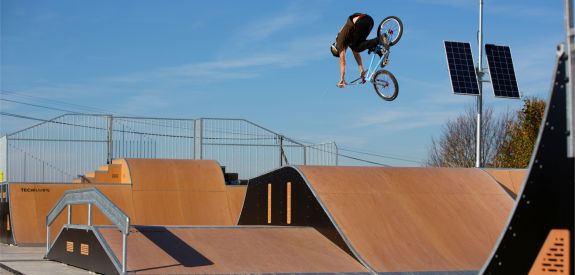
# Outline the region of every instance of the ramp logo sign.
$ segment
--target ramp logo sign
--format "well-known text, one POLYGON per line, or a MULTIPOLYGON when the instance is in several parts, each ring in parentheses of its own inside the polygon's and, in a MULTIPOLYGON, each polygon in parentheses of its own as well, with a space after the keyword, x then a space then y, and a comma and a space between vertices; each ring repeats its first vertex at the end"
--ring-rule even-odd
POLYGON ((50 189, 46 188, 20 188, 21 192, 50 192, 50 189))

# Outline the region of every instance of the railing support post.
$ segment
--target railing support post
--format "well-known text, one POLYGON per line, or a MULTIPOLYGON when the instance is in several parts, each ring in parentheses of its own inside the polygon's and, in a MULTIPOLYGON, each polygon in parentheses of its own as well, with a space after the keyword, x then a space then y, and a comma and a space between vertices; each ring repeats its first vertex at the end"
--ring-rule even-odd
POLYGON ((126 229, 124 234, 123 232, 122 256, 122 274, 126 274, 127 270, 127 237, 129 233, 129 217, 126 217, 126 229))
POLYGON ((47 225, 46 230, 46 255, 48 254, 50 246, 50 227, 51 226, 47 225))
POLYGON ((71 224, 72 216, 71 218, 72 213, 72 209, 70 203, 67 207, 68 217, 68 222, 66 223, 71 224))
POLYGON ((88 204, 88 225, 91 226, 92 224, 92 204, 90 204, 92 203, 88 204))

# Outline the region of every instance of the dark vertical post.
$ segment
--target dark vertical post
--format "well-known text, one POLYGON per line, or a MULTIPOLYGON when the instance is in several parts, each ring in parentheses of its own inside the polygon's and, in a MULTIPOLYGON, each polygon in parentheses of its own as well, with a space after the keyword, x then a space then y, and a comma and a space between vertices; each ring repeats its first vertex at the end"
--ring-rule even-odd
POLYGON ((108 118, 107 137, 107 164, 111 164, 112 163, 113 153, 113 116, 109 114, 108 118))

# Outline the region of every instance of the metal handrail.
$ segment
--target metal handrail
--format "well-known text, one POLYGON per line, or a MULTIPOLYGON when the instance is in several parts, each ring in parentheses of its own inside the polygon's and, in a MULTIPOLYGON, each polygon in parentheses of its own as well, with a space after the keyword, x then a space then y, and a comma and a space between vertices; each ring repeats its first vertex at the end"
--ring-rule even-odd
POLYGON ((61 198, 56 204, 48 213, 46 217, 46 225, 47 229, 46 242, 46 253, 48 253, 51 247, 50 242, 50 227, 52 224, 66 207, 68 211, 68 224, 71 224, 71 205, 88 204, 88 225, 92 226, 92 205, 98 207, 103 214, 121 231, 123 236, 122 255, 122 273, 125 274, 127 266, 127 236, 129 232, 130 221, 128 216, 102 193, 96 188, 92 187, 65 191, 61 198))

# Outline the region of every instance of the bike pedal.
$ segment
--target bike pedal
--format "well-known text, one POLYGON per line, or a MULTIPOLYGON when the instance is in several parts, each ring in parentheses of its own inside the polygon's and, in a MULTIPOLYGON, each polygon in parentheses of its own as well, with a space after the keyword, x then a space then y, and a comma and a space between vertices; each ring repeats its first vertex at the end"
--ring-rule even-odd
POLYGON ((382 61, 380 65, 380 67, 384 67, 389 64, 389 60, 387 59, 386 59, 382 61))

